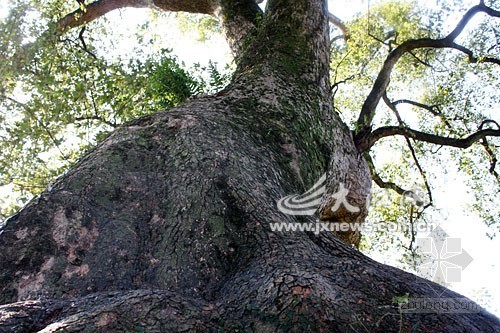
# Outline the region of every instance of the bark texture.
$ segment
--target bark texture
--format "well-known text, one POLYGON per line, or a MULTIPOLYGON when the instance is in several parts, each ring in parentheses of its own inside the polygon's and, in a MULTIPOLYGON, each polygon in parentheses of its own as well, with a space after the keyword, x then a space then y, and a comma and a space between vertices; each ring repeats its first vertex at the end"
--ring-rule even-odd
MULTIPOLYGON (((0 331, 13 332, 217 332, 430 332, 492 332, 500 330, 498 319, 483 311, 470 314, 403 314, 393 300, 396 296, 457 298, 461 296, 423 279, 369 259, 331 233, 274 232, 269 225, 276 222, 314 222, 316 218, 284 215, 276 207, 276 201, 287 194, 303 192, 328 170, 327 190, 320 211, 322 219, 330 221, 362 221, 366 213, 366 199, 370 192, 370 175, 362 156, 356 149, 350 131, 331 108, 328 84, 328 25, 325 4, 321 1, 272 0, 261 22, 255 25, 245 44, 237 43, 238 69, 230 86, 217 95, 195 99, 173 110, 163 111, 137 120, 117 130, 57 182, 4 225, 0 235, 0 308, 0 331), (355 214, 344 211, 330 212, 334 202, 329 194, 336 192, 341 182, 351 190, 347 200, 363 209, 355 214)), ((230 19, 229 7, 247 2, 226 1, 226 19, 230 19)), ((359 236, 350 234, 343 238, 354 243, 359 236)))

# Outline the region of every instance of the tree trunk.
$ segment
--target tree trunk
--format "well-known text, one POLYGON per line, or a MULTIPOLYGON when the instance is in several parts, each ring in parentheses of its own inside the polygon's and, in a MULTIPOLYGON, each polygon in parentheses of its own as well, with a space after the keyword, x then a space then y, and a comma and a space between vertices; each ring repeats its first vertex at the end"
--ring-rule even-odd
MULTIPOLYGON (((276 0, 271 2, 261 23, 249 23, 244 35, 230 19, 242 20, 241 10, 258 11, 244 6, 248 1, 221 1, 226 32, 238 57, 238 67, 231 85, 216 96, 194 99, 173 110, 163 111, 137 120, 117 130, 38 198, 34 200, 3 226, 0 236, 0 303, 0 331, 17 332, 95 331, 180 332, 234 331, 359 332, 492 332, 500 330, 498 319, 484 311, 465 314, 404 314, 392 300, 398 296, 456 298, 460 296, 438 285, 369 259, 332 233, 292 232, 272 232, 270 225, 277 222, 315 222, 314 217, 283 215, 276 207, 276 201, 288 194, 304 192, 327 170, 327 190, 320 209, 320 217, 327 221, 359 222, 364 220, 371 181, 366 163, 356 149, 350 131, 331 107, 328 80, 328 27, 326 10, 322 1, 294 1, 276 0), (362 209, 356 214, 341 210, 331 214, 332 197, 341 182, 349 191, 348 201, 362 209)), ((358 243, 359 233, 347 233, 340 236, 349 243, 358 243)))

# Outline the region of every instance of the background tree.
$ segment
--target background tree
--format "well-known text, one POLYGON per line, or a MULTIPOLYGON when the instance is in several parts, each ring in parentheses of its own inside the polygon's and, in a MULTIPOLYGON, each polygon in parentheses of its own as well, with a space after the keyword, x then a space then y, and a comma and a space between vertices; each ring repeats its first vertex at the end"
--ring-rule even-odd
MULTIPOLYGON (((489 117, 444 107, 458 103, 461 93, 449 97, 450 87, 463 89, 468 65, 453 71, 459 77, 433 89, 422 89, 417 101, 392 98, 411 77, 426 86, 430 69, 438 76, 434 63, 444 66, 458 62, 442 48, 462 52, 472 64, 489 67, 478 75, 491 82, 498 63, 485 37, 470 45, 457 44, 456 39, 477 12, 498 17, 499 13, 482 2, 468 11, 455 29, 428 29, 410 5, 392 3, 378 8, 365 26, 369 39, 359 40, 363 17, 347 26, 328 13, 320 1, 270 1, 264 13, 253 1, 122 1, 102 0, 90 3, 58 1, 43 4, 19 1, 2 27, 6 41, 2 46, 3 102, 7 109, 19 110, 22 116, 5 119, 3 145, 10 155, 3 159, 6 182, 14 181, 33 192, 75 161, 80 147, 62 151, 62 139, 68 131, 78 131, 78 124, 86 124, 87 142, 104 141, 2 227, 2 303, 41 298, 3 306, 3 325, 8 329, 87 330, 249 330, 364 330, 368 331, 439 330, 496 330, 499 321, 485 312, 464 315, 448 314, 431 315, 405 314, 392 301, 400 296, 422 297, 441 296, 456 298, 454 293, 404 272, 373 262, 328 233, 281 234, 270 230, 270 222, 311 222, 315 219, 280 215, 273 204, 277 198, 306 189, 328 170, 327 191, 319 211, 323 221, 363 222, 367 213, 331 212, 333 194, 342 182, 350 190, 348 201, 365 208, 372 177, 378 185, 403 193, 404 189, 379 177, 369 152, 382 137, 401 136, 429 193, 430 187, 417 157, 427 149, 414 141, 465 148, 479 141, 491 161, 490 172, 495 175, 496 147, 488 139, 499 135, 498 125, 489 117), (99 56, 96 37, 106 35, 96 20, 112 10, 125 7, 150 7, 166 11, 186 11, 217 16, 235 56, 236 69, 228 86, 214 95, 197 97, 171 110, 152 113, 162 107, 172 107, 203 91, 219 90, 225 80, 214 67, 209 68, 211 84, 186 72, 178 62, 164 53, 141 61, 108 63, 99 56), (406 103, 434 115, 439 122, 408 123, 397 108, 406 103), (58 169, 47 167, 39 152, 55 148, 65 163, 58 169), (328 39, 328 19, 341 28, 344 42, 328 39), (98 134, 125 123, 105 139, 98 134), (332 100, 345 119, 333 111, 332 100), (328 71, 330 50, 334 66, 328 71), (390 76, 396 89, 388 90, 390 76), (352 125, 353 134, 344 123, 352 125)), ((359 232, 340 235, 347 243, 359 244, 359 232)), ((485 32, 491 19, 480 26, 485 32)), ((471 161, 463 160, 466 169, 471 161)))

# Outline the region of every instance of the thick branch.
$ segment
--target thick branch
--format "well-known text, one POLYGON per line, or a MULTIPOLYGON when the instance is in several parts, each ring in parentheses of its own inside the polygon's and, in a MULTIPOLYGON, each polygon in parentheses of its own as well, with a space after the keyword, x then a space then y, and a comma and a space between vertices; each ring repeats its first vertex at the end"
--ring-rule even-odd
MULTIPOLYGON (((446 37, 439 39, 426 38, 406 41, 393 50, 386 59, 370 93, 363 104, 357 123, 357 135, 358 139, 367 135, 371 130, 371 124, 375 114, 375 110, 379 102, 389 83, 392 70, 401 57, 405 54, 414 50, 422 48, 451 48, 459 50, 467 54, 471 60, 479 61, 473 56, 471 51, 455 43, 454 40, 464 29, 472 17, 479 12, 483 12, 494 17, 500 17, 500 11, 487 7, 482 1, 480 4, 473 7, 464 15, 455 29, 446 37)), ((489 58, 486 60, 490 62, 496 62, 489 58)))
POLYGON ((242 54, 248 34, 254 30, 258 23, 260 17, 262 17, 262 11, 255 0, 220 0, 220 7, 215 12, 215 16, 217 16, 221 22, 225 36, 234 55, 238 56, 242 54))
POLYGON ((67 30, 95 20, 116 9, 129 8, 147 8, 155 6, 157 8, 167 11, 182 11, 196 13, 213 14, 215 7, 214 2, 210 0, 197 0, 193 1, 171 0, 98 0, 80 9, 76 10, 62 18, 58 23, 58 31, 62 32, 67 30))
POLYGON ((452 42, 450 47, 460 51, 466 54, 467 54, 469 62, 472 63, 486 62, 495 64, 500 65, 500 60, 495 58, 489 57, 479 57, 474 56, 474 54, 472 50, 470 50, 463 46, 452 42))
POLYGON ((81 26, 81 25, 92 21, 99 18, 112 11, 117 9, 130 7, 137 8, 146 8, 151 5, 151 1, 145 0, 100 0, 85 6, 85 9, 80 8, 65 16, 58 22, 58 31, 62 32, 75 27, 81 26))
POLYGON ((96 19, 116 9, 129 8, 156 8, 165 11, 171 11, 176 12, 180 11, 187 12, 213 15, 217 16, 221 21, 228 41, 235 55, 239 55, 244 41, 247 35, 256 25, 258 19, 262 12, 257 4, 263 1, 257 0, 192 0, 188 1, 178 0, 98 0, 82 8, 76 10, 62 18, 58 23, 56 32, 61 33, 69 29, 83 25, 96 19))
POLYGON ((386 127, 382 127, 375 130, 367 136, 366 140, 358 143, 358 149, 362 152, 370 148, 374 143, 383 138, 386 137, 398 135, 413 139, 419 141, 446 146, 461 148, 467 148, 479 140, 489 136, 500 137, 500 130, 496 129, 486 129, 475 132, 464 138, 455 138, 445 137, 433 134, 426 133, 405 127, 395 126, 388 126, 386 127))

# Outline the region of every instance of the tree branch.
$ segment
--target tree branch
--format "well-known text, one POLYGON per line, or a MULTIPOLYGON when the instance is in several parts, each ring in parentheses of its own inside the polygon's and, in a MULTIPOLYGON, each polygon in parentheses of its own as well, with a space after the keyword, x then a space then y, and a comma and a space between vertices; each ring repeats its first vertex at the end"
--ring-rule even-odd
POLYGON ((97 121, 105 124, 109 126, 114 128, 118 127, 117 124, 114 123, 107 120, 102 117, 98 116, 84 116, 80 117, 75 117, 74 120, 77 121, 97 121))
POLYGON ((428 105, 414 101, 406 99, 402 99, 394 101, 393 101, 389 104, 396 106, 399 104, 408 104, 424 109, 428 111, 435 116, 439 116, 442 114, 441 113, 437 105, 428 105))
POLYGON ((155 8, 164 11, 179 12, 179 11, 212 15, 216 16, 221 20, 225 34, 232 49, 235 55, 239 55, 247 33, 255 27, 259 16, 262 12, 257 4, 263 2, 260 0, 192 0, 188 1, 182 0, 98 0, 88 5, 83 6, 62 18, 57 24, 56 32, 60 34, 74 27, 77 27, 97 19, 114 10, 125 8, 155 8))
POLYGON ((407 191, 400 187, 396 184, 392 182, 387 182, 383 180, 382 179, 378 174, 375 167, 373 160, 369 152, 365 152, 363 155, 369 167, 372 179, 380 188, 384 188, 391 189, 398 193, 398 194, 402 195, 407 191))
POLYGON ((250 32, 254 31, 259 22, 258 22, 263 13, 255 0, 220 0, 220 6, 215 11, 215 15, 221 21, 223 30, 229 45, 234 55, 237 56, 243 54, 243 48, 246 46, 247 36, 250 32))
POLYGON ((339 29, 340 29, 343 35, 338 37, 343 37, 345 41, 349 39, 349 34, 347 28, 340 18, 329 12, 328 13, 328 19, 330 23, 331 23, 339 29))
POLYGON ((88 49, 85 41, 84 36, 83 36, 86 29, 86 26, 83 26, 80 31, 79 36, 80 37, 78 37, 81 42, 82 46, 82 49, 87 53, 93 57, 93 58, 97 60, 98 59, 97 56, 88 49))
POLYGON ((482 62, 493 63, 499 65, 500 65, 500 59, 493 58, 489 57, 475 57, 473 51, 472 51, 461 45, 455 43, 451 43, 451 48, 458 50, 466 54, 467 54, 469 62, 472 63, 478 63, 482 62))
POLYGON ((149 8, 153 7, 166 11, 181 11, 206 14, 213 14, 215 9, 215 5, 214 1, 208 0, 192 0, 188 1, 176 0, 98 0, 74 11, 60 19, 57 24, 57 31, 61 33, 75 27, 77 27, 97 19, 114 10, 125 8, 149 8))
POLYGON ((57 31, 62 33, 72 28, 77 27, 90 22, 101 17, 110 12, 117 9, 130 7, 137 8, 146 8, 151 6, 151 1, 145 0, 99 0, 82 7, 68 14, 58 21, 57 26, 57 31))
POLYGON ((4 95, 0 96, 19 106, 23 108, 30 117, 36 121, 39 125, 47 134, 49 138, 55 146, 59 152, 62 158, 67 161, 69 160, 68 156, 62 151, 55 137, 50 130, 37 116, 35 111, 25 104, 18 101, 8 96, 4 95))
POLYGON ((497 159, 495 154, 490 147, 486 138, 484 138, 481 142, 482 145, 490 160, 490 167, 489 171, 500 183, 500 176, 497 171, 496 173, 495 167, 496 168, 497 159))
MULTIPOLYGON (((409 149, 415 164, 423 180, 429 197, 430 205, 432 205, 433 201, 432 193, 426 174, 417 157, 416 152, 409 138, 405 136, 405 140, 409 149)), ((386 92, 384 92, 383 99, 387 106, 392 110, 396 117, 398 121, 400 126, 404 126, 405 125, 398 111, 395 103, 391 102, 388 97, 386 92)))
POLYGON ((453 127, 445 116, 441 111, 439 107, 439 105, 428 105, 414 101, 406 99, 402 99, 400 100, 392 101, 391 104, 395 107, 399 104, 408 104, 425 110, 429 112, 433 115, 440 118, 443 123, 451 132, 451 133, 455 133, 456 132, 453 127))
POLYGON ((372 88, 363 105, 357 121, 357 131, 356 133, 357 141, 362 141, 362 138, 368 135, 371 130, 371 124, 378 104, 389 83, 392 70, 401 57, 405 54, 414 50, 422 48, 451 48, 456 49, 469 55, 469 58, 476 62, 480 60, 496 63, 499 61, 491 58, 483 59, 476 59, 473 55, 471 51, 453 42, 464 29, 472 17, 479 12, 483 12, 494 17, 500 17, 500 12, 488 7, 481 1, 481 3, 469 9, 452 32, 444 38, 438 39, 425 38, 405 41, 391 52, 385 61, 372 88))
POLYGON ((428 206, 433 205, 433 198, 432 191, 425 172, 418 159, 416 153, 415 149, 411 143, 410 139, 406 138, 406 141, 413 159, 417 168, 418 169, 423 181, 429 198, 429 201, 428 206))
POLYGON ((489 136, 500 137, 500 130, 496 129, 483 129, 471 134, 464 138, 455 138, 445 137, 433 134, 426 133, 406 127, 396 126, 385 126, 377 129, 370 133, 362 143, 358 143, 358 148, 362 153, 372 147, 374 143, 383 138, 386 137, 398 135, 429 143, 460 148, 467 148, 476 142, 489 136))
POLYGON ((487 119, 482 121, 479 127, 479 129, 483 129, 484 125, 489 124, 487 123, 493 124, 498 128, 496 129, 500 129, 500 124, 497 122, 491 119, 487 119))

